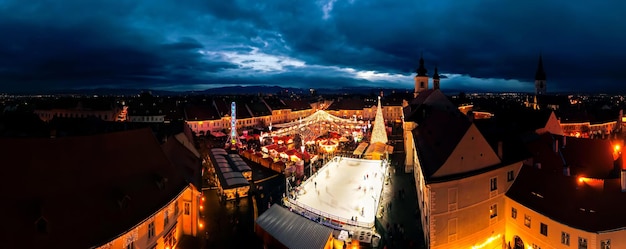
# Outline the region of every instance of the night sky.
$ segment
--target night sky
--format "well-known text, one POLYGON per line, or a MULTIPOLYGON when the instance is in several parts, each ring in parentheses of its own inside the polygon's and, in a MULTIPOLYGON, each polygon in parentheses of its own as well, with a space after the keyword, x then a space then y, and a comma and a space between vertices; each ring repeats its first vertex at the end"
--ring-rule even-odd
POLYGON ((531 92, 539 54, 542 54, 548 81, 548 92, 574 91, 626 92, 626 0, 584 1, 531 0, 524 1, 480 0, 324 0, 320 1, 266 0, 261 1, 199 0, 171 1, 149 0, 62 0, 42 1, 0 0, 0 92, 32 90, 40 91, 91 88, 146 88, 177 91, 196 90, 232 85, 272 85, 308 88, 373 87, 411 89, 420 54, 424 57, 430 76, 436 65, 445 78, 441 84, 442 90, 531 92))

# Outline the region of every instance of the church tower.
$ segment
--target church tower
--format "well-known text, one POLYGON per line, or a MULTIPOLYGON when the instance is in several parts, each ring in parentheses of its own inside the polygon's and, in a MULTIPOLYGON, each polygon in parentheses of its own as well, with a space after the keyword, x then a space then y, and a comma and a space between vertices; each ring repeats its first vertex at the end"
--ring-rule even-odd
POLYGON ((437 90, 440 89, 440 75, 439 77, 437 66, 435 66, 433 77, 433 89, 437 90))
POLYGON ((542 95, 546 94, 546 75, 543 67, 542 56, 543 55, 540 55, 537 70, 535 76, 535 94, 538 95, 542 95))
POLYGON ((417 75, 414 78, 415 86, 415 90, 414 94, 416 97, 419 93, 428 89, 428 81, 429 79, 427 75, 427 70, 424 66, 424 61, 422 56, 421 55, 419 62, 419 66, 417 70, 416 71, 417 75))

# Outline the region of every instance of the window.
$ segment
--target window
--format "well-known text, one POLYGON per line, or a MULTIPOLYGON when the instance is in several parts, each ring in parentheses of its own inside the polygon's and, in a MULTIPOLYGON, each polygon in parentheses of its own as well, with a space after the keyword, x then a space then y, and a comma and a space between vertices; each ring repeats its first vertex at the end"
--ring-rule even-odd
POLYGON ((509 182, 514 180, 514 171, 508 171, 507 174, 507 181, 509 182))
POLYGON ((175 206, 175 216, 176 216, 178 215, 180 210, 179 209, 178 200, 176 200, 174 204, 175 206))
POLYGON ((497 217, 497 204, 494 204, 490 206, 490 218, 492 218, 492 219, 496 217, 497 217))
POLYGON ((528 227, 529 229, 531 226, 531 217, 529 215, 525 215, 524 225, 528 227))
POLYGON ((587 249, 587 240, 585 238, 579 237, 578 238, 578 249, 587 249))
POLYGON ((563 232, 562 231, 561 238, 561 243, 568 246, 570 245, 570 237, 569 233, 563 232))
POLYGON ((490 190, 493 191, 497 190, 497 177, 494 177, 490 179, 490 190))
POLYGON ((130 242, 126 247, 126 249, 134 249, 134 241, 132 242, 130 242))
POLYGON ((511 211, 511 217, 514 219, 516 219, 517 215, 517 210, 516 208, 512 208, 511 211))
POLYGON ((540 224, 540 232, 542 235, 547 236, 548 232, 548 228, 547 224, 541 223, 540 224))
POLYGON ((164 228, 169 222, 169 210, 166 210, 164 213, 164 228))
POLYGON ((164 236, 164 243, 166 248, 171 248, 176 245, 177 241, 176 236, 176 229, 175 225, 169 233, 164 236))
POLYGON ((610 239, 606 239, 608 240, 601 240, 600 247, 600 249, 610 249, 610 243, 611 245, 610 239))
POLYGON ((155 228, 154 221, 150 223, 149 222, 148 229, 148 239, 152 239, 150 238, 154 237, 155 233, 155 228))
POLYGON ((190 204, 189 202, 185 202, 184 205, 184 215, 189 215, 190 213, 190 204))

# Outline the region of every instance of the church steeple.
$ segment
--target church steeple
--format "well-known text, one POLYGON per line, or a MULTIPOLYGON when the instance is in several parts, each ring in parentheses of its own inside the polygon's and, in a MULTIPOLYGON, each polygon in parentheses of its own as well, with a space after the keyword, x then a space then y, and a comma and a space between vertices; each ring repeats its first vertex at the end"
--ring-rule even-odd
POLYGON ((546 80, 546 75, 543 66, 542 55, 540 55, 539 58, 537 70, 535 76, 535 80, 546 80))
POLYGON ((424 60, 422 55, 421 54, 419 62, 419 66, 417 70, 416 69, 417 76, 427 76, 427 70, 424 66, 424 60))
POLYGON ((536 95, 542 95, 546 93, 546 74, 543 67, 542 55, 540 53, 537 70, 535 76, 535 91, 536 95))
POLYGON ((438 90, 436 89, 440 89, 440 77, 438 73, 438 69, 436 65, 435 67, 434 72, 432 79, 433 77, 433 89, 438 90))

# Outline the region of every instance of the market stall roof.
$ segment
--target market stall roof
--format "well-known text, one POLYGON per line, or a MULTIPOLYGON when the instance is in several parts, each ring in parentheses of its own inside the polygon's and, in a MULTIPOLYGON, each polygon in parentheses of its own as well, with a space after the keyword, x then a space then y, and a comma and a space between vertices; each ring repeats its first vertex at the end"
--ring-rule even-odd
POLYGON ((323 249, 332 233, 333 229, 312 221, 290 211, 274 203, 269 209, 259 216, 256 222, 261 228, 277 240, 287 248, 318 249, 323 249))
POLYGON ((353 153, 353 155, 358 155, 358 156, 362 155, 368 146, 369 144, 365 142, 361 142, 363 143, 360 143, 353 153))

